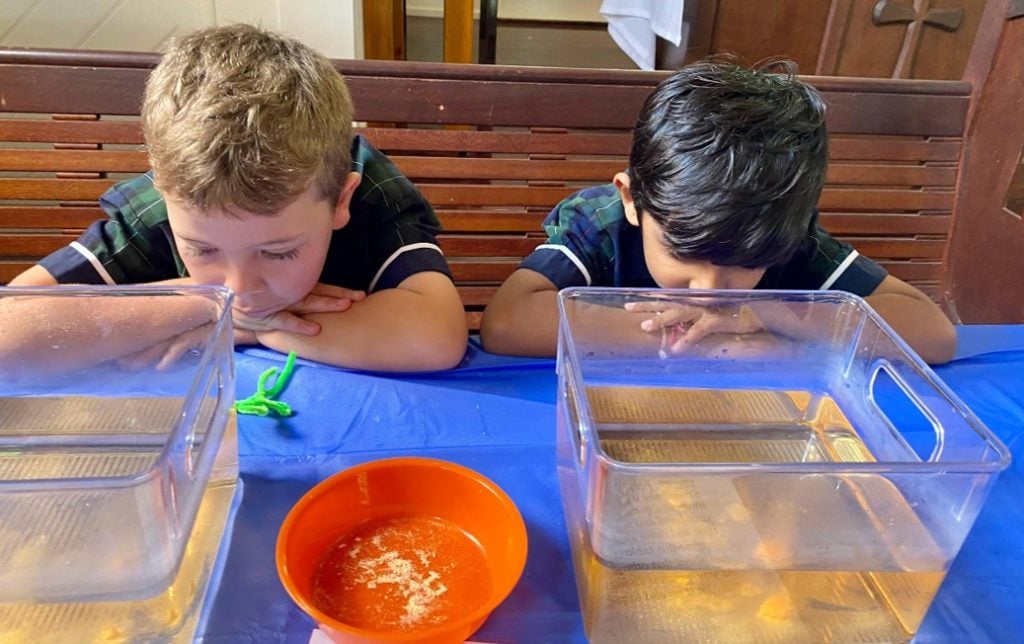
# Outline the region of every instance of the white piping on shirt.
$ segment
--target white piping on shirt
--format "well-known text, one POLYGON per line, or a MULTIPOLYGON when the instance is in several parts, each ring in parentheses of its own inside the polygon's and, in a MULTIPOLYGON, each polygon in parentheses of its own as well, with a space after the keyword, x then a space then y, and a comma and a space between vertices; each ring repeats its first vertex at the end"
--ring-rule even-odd
POLYGON ((575 265, 584 277, 587 286, 590 286, 592 281, 590 274, 580 259, 565 246, 554 244, 541 244, 534 250, 547 249, 553 249, 561 252, 575 265))
POLYGON ((77 241, 73 241, 68 245, 86 258, 107 285, 115 285, 115 281, 97 257, 86 247, 77 241))
POLYGON ((435 244, 423 242, 403 246, 392 253, 385 261, 375 275, 368 288, 368 293, 373 291, 379 279, 387 268, 398 256, 407 251, 427 248, 435 250, 443 255, 442 250, 435 244))
POLYGON ((825 290, 829 289, 855 260, 860 253, 854 249, 833 272, 825 281, 818 290, 825 290))

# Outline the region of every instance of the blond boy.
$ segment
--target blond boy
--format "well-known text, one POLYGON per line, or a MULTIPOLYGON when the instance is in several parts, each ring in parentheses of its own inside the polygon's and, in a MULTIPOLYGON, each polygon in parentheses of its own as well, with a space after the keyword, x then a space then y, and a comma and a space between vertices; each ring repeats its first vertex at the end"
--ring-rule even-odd
MULTIPOLYGON (((141 118, 151 166, 150 173, 116 184, 99 201, 110 217, 93 224, 79 239, 15 278, 10 285, 167 283, 228 285, 236 294, 233 312, 236 344, 256 344, 336 365, 367 369, 409 371, 449 368, 461 361, 467 337, 463 311, 444 258, 434 239, 440 228, 434 212, 414 186, 378 151, 352 131, 353 109, 345 82, 325 57, 296 41, 243 24, 202 30, 175 41, 148 79, 141 118)), ((198 318, 162 313, 138 320, 147 332, 113 337, 98 355, 130 361, 158 360, 187 349, 198 318)))

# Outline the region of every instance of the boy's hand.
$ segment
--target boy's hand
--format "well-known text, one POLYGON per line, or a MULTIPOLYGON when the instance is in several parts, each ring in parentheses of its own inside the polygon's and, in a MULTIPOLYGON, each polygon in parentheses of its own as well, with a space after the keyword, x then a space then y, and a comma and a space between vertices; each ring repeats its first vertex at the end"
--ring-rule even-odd
POLYGON ((303 314, 341 312, 348 310, 353 303, 365 299, 366 295, 364 291, 357 291, 336 286, 318 283, 306 297, 285 309, 261 318, 253 318, 233 310, 236 344, 254 344, 258 342, 255 334, 270 331, 283 331, 315 337, 320 331, 320 324, 304 319, 303 314))
MULTIPOLYGON (((346 311, 355 302, 366 298, 364 292, 318 283, 307 296, 287 309, 257 320, 233 310, 234 340, 236 346, 260 344, 257 333, 265 331, 282 330, 312 336, 320 333, 320 325, 304 319, 300 315, 313 313, 346 311)), ((209 323, 155 344, 143 350, 119 359, 118 363, 122 368, 132 371, 137 371, 154 364, 156 369, 161 371, 170 367, 189 351, 202 349, 212 329, 209 323)))
POLYGON ((669 302, 646 301, 625 304, 626 310, 654 314, 641 322, 641 329, 649 333, 662 332, 662 354, 678 354, 710 335, 719 334, 750 334, 764 330, 765 326, 751 310, 748 306, 706 308, 669 302))
POLYGON ((235 347, 250 345, 259 345, 260 343, 258 338, 256 332, 244 329, 234 328, 234 343, 235 347))
POLYGON ((204 348, 212 331, 213 323, 208 323, 157 343, 139 352, 122 357, 117 362, 122 368, 131 371, 139 371, 155 363, 155 369, 160 372, 169 368, 190 351, 199 352, 204 348))
POLYGON ((350 308, 353 303, 364 300, 366 296, 366 292, 322 283, 317 283, 307 296, 286 310, 299 315, 314 313, 323 313, 344 311, 350 308))

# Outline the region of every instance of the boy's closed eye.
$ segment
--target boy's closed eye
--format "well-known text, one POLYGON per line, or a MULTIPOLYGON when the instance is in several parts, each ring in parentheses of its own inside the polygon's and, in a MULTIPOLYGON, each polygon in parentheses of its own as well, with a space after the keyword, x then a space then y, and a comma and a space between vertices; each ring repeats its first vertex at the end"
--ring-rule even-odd
POLYGON ((281 261, 291 260, 297 258, 299 254, 299 250, 296 248, 284 251, 273 251, 265 250, 261 251, 261 255, 265 258, 270 260, 281 261))
MULTIPOLYGON (((284 261, 296 259, 299 254, 299 249, 290 249, 285 251, 272 251, 266 250, 260 251, 262 257, 266 259, 277 261, 284 261)), ((186 249, 186 256, 197 258, 210 256, 218 252, 216 248, 188 246, 186 249)))
POLYGON ((186 247, 186 255, 190 257, 202 257, 211 255, 217 252, 217 248, 194 246, 190 245, 186 247))

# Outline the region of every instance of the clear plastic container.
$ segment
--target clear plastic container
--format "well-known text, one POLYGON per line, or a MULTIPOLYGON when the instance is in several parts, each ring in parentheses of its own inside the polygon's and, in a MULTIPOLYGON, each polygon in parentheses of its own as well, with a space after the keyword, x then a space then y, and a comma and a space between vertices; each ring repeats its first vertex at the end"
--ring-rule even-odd
POLYGON ((998 473, 1009 464, 1009 452, 861 298, 837 292, 729 291, 661 291, 626 289, 569 289, 560 293, 559 385, 557 450, 559 479, 586 631, 593 641, 727 641, 732 642, 905 641, 914 635, 998 473), (644 332, 640 322, 654 318, 676 322, 662 331, 644 332), (718 330, 697 340, 700 328, 718 330))
MULTIPOLYGON (((230 291, 217 287, 59 287, 43 289, 0 288, 0 602, 3 614, 46 613, 40 606, 71 615, 66 607, 91 602, 125 602, 164 597, 176 579, 206 490, 219 485, 233 488, 237 480, 237 448, 233 418, 234 381, 230 291)), ((217 550, 215 540, 192 558, 208 569, 217 550)), ((169 623, 184 619, 184 607, 169 608, 158 620, 169 623)), ((219 527, 202 530, 220 537, 224 514, 220 512, 219 527)), ((177 592, 194 596, 195 587, 177 592)))

